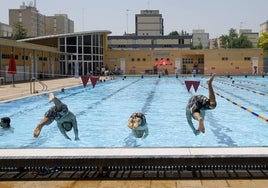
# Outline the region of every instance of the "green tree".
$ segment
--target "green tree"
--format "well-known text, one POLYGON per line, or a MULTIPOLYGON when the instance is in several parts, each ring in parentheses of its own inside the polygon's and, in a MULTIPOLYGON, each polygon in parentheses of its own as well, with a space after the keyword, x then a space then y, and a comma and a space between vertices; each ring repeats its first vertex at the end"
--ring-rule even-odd
POLYGON ((27 35, 27 31, 23 26, 22 22, 19 22, 19 21, 13 24, 13 34, 12 38, 15 40, 23 39, 27 38, 28 34, 27 35))
POLYGON ((252 42, 248 40, 247 36, 245 36, 242 34, 238 39, 238 46, 241 48, 253 48, 253 46, 252 42))
POLYGON ((178 35, 182 36, 189 35, 189 33, 185 32, 187 31, 181 30, 180 34, 178 31, 173 31, 168 34, 171 35, 178 35))
POLYGON ((180 34, 176 31, 171 31, 173 32, 170 33, 168 34, 173 36, 176 35, 176 36, 180 34))
POLYGON ((248 40, 247 36, 243 35, 243 34, 239 36, 236 31, 235 29, 231 28, 229 31, 229 35, 222 35, 220 38, 222 42, 222 46, 225 48, 251 48, 253 47, 252 42, 248 40))
POLYGON ((258 47, 263 49, 264 51, 268 51, 268 32, 263 32, 259 38, 258 39, 258 47))

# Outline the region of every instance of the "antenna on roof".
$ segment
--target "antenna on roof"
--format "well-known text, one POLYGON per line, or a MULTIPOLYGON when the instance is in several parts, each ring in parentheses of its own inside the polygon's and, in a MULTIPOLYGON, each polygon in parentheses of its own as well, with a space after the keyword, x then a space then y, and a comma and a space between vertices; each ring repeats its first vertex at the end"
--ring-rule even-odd
POLYGON ((127 35, 128 33, 128 21, 129 11, 131 10, 127 9, 126 10, 126 28, 127 26, 126 31, 127 35))

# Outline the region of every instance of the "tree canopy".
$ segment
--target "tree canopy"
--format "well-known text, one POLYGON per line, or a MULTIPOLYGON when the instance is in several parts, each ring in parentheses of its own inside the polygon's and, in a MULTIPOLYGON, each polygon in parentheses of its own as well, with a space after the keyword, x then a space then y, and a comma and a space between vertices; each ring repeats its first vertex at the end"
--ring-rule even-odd
POLYGON ((263 49, 264 51, 268 51, 268 32, 263 32, 259 38, 258 39, 258 47, 263 49))
POLYGON ((222 35, 220 38, 222 42, 222 46, 226 48, 252 48, 253 46, 252 42, 248 40, 247 36, 246 36, 242 34, 239 36, 236 31, 235 29, 231 28, 229 31, 229 35, 222 35))
POLYGON ((170 32, 169 35, 181 35, 182 36, 189 35, 189 33, 185 32, 187 31, 181 30, 181 32, 175 31, 170 32))
POLYGON ((24 39, 28 37, 27 31, 23 26, 22 22, 17 22, 13 24, 13 34, 12 38, 15 40, 24 39))

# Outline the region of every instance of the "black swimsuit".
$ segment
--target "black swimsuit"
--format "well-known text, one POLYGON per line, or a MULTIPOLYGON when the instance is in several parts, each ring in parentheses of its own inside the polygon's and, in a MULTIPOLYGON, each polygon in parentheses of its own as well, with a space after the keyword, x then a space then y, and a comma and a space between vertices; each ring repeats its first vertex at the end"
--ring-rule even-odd
POLYGON ((189 99, 188 106, 192 114, 195 112, 199 112, 200 114, 200 110, 206 110, 213 109, 217 106, 215 104, 215 107, 210 106, 210 102, 209 98, 205 97, 207 96, 201 95, 195 95, 193 96, 189 99))

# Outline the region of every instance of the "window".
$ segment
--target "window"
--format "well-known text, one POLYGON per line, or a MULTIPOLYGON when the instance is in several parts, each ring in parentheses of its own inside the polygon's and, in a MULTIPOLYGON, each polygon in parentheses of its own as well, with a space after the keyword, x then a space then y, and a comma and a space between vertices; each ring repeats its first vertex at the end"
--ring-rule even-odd
POLYGON ((28 56, 24 56, 23 54, 22 59, 23 60, 28 60, 28 56))
POLYGON ((222 57, 222 61, 228 61, 228 57, 222 57))
POLYGON ((60 50, 61 52, 65 52, 65 46, 60 46, 60 50))
POLYGON ((72 53, 76 53, 76 46, 67 46, 67 52, 72 53))
POLYGON ((251 57, 244 57, 245 62, 246 61, 250 61, 251 59, 251 57))
POLYGON ((198 64, 204 64, 204 58, 198 58, 198 64))
POLYGON ((65 38, 60 38, 60 45, 65 45, 65 38))
POLYGON ((84 55, 84 60, 92 60, 91 55, 84 55))
POLYGON ((84 53, 87 54, 91 54, 91 47, 84 47, 84 53))
POLYGON ((76 45, 76 37, 67 37, 67 45, 76 45))
POLYGON ((84 37, 84 45, 91 45, 91 36, 89 35, 85 36, 84 37))
POLYGON ((193 62, 193 58, 183 58, 182 61, 183 64, 192 64, 193 62))

